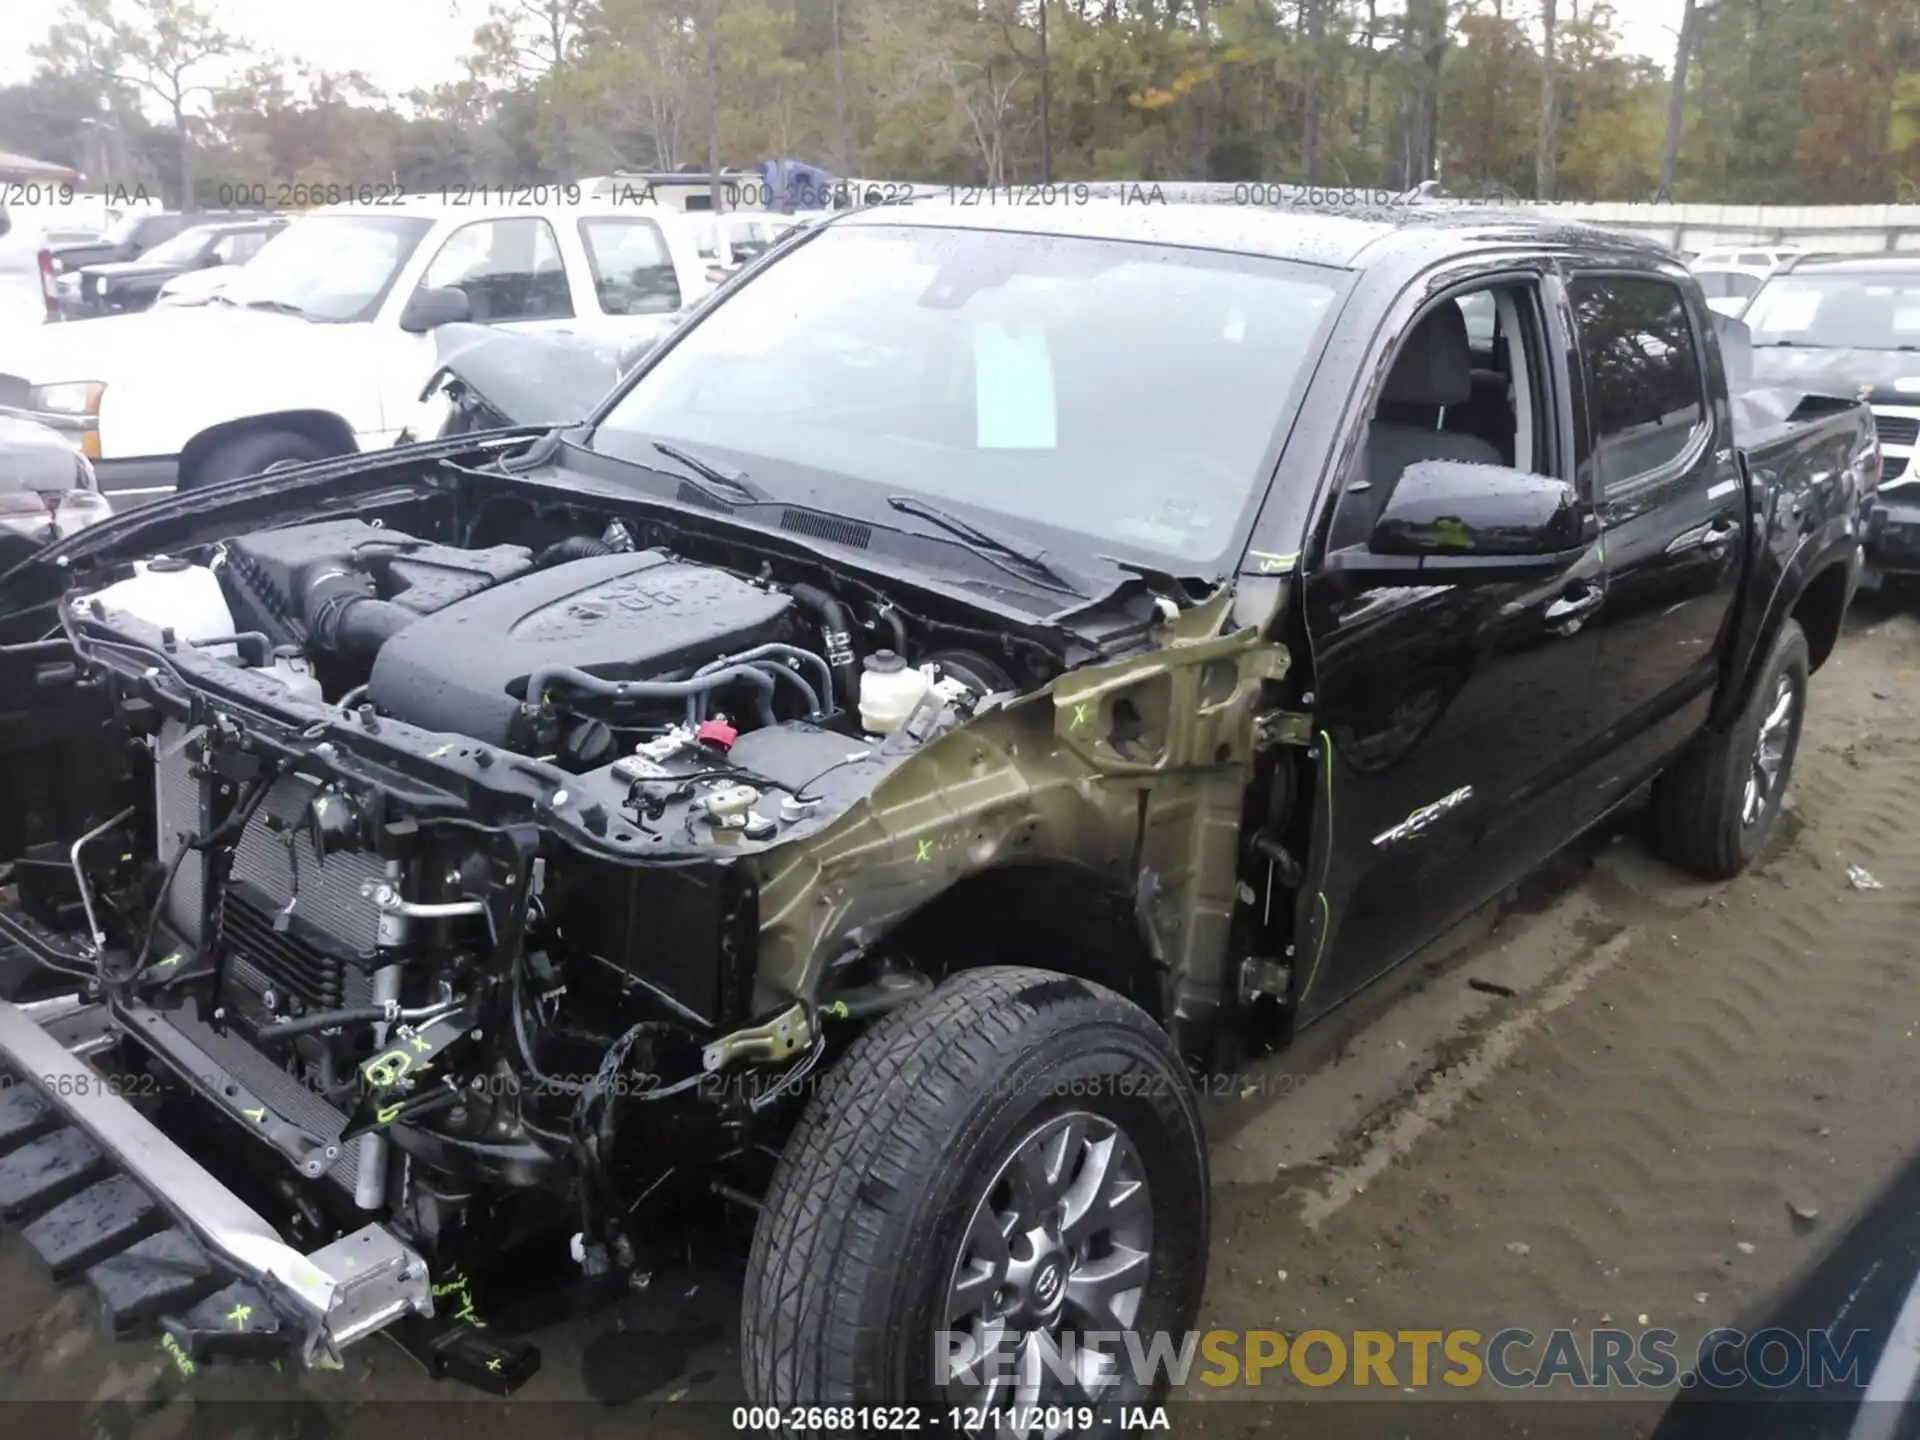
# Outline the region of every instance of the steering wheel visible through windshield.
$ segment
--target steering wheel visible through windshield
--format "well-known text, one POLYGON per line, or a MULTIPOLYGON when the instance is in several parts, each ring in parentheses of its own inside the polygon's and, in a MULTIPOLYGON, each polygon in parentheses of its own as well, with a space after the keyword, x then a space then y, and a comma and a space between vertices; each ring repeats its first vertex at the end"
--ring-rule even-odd
POLYGON ((1177 559, 1189 571, 1223 560, 1253 492, 1264 483, 1275 443, 1345 278, 1342 272, 1257 257, 1110 240, 926 227, 831 225, 765 269, 690 328, 607 414, 591 442, 600 452, 657 465, 652 442, 663 440, 739 465, 768 494, 820 504, 819 481, 851 481, 852 505, 888 519, 883 497, 904 494, 968 506, 1091 540, 1093 546, 1177 559))

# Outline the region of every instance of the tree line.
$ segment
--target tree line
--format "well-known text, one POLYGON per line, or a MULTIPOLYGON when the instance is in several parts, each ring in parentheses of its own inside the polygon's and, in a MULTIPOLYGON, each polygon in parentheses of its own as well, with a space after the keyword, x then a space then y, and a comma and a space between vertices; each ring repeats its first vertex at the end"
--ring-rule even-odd
POLYGON ((747 166, 774 155, 799 158, 841 175, 994 186, 1094 179, 1261 181, 1401 189, 1436 178, 1448 193, 1563 199, 1808 204, 1920 201, 1920 0, 1664 0, 1672 50, 1658 62, 1623 49, 1619 14, 1607 0, 496 0, 451 81, 402 95, 384 94, 362 74, 322 72, 223 32, 200 0, 68 0, 58 22, 34 47, 36 74, 0 91, 0 147, 71 165, 95 181, 154 187, 174 202, 236 186, 393 184, 411 190, 568 180, 611 171, 747 166))

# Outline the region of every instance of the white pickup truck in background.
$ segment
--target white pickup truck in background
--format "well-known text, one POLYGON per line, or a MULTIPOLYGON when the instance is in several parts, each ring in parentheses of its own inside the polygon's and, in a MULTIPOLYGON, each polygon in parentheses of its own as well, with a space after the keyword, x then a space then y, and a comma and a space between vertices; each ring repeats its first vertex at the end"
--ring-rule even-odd
POLYGON ((571 332, 613 345, 630 345, 665 330, 715 288, 684 217, 666 207, 600 202, 537 208, 406 199, 392 205, 331 207, 302 216, 269 242, 209 303, 16 331, 0 346, 0 414, 31 419, 56 429, 93 461, 104 492, 133 499, 261 471, 273 464, 381 448, 401 438, 438 363, 431 332, 442 324, 470 321, 517 330, 571 332))

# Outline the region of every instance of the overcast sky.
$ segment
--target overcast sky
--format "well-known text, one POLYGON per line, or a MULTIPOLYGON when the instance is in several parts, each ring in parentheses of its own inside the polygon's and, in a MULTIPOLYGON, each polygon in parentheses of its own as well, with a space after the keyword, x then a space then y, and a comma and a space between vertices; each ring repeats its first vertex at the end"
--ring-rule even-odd
MULTIPOLYGON (((324 70, 361 70, 386 91, 397 93, 457 77, 473 31, 490 9, 486 0, 209 0, 224 28, 261 49, 301 58, 324 70)), ((60 0, 0 0, 0 83, 24 79, 34 68, 26 47, 42 39, 62 8, 60 0)), ((1669 62, 1683 0, 1612 0, 1627 48, 1669 62)), ((1537 0, 1508 0, 1508 10, 1537 11, 1537 0)), ((1561 0, 1562 15, 1574 7, 1561 0)))

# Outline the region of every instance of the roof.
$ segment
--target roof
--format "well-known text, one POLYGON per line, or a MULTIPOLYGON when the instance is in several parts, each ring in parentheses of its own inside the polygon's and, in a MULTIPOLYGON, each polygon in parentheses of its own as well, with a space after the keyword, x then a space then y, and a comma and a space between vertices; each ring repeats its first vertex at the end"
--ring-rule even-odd
POLYGON ((1854 256, 1831 254, 1807 254, 1788 261, 1782 268, 1787 273, 1815 273, 1860 274, 1895 273, 1910 274, 1920 269, 1920 254, 1878 254, 1867 256, 1854 256))
POLYGON ((348 202, 317 207, 304 214, 395 216, 462 222, 544 215, 549 221, 634 215, 656 220, 663 215, 680 218, 682 213, 669 206, 583 197, 577 201, 556 200, 552 203, 538 203, 544 192, 554 192, 562 187, 553 185, 476 187, 471 194, 433 195, 408 195, 377 197, 372 203, 348 202), (488 194, 501 196, 497 203, 486 200, 488 194))
MULTIPOLYGON (((1058 200, 1051 204, 1022 204, 1019 186, 1009 192, 981 191, 979 204, 940 200, 876 205, 838 217, 834 223, 980 229, 1137 241, 1246 254, 1341 268, 1361 268, 1402 245, 1444 247, 1449 241, 1555 241, 1671 260, 1671 252, 1649 240, 1525 209, 1505 209, 1465 203, 1415 202, 1344 206, 1152 200, 1153 186, 1132 187, 1144 198, 1058 200), (1012 197, 994 204, 1001 193, 1012 197)), ((1064 185, 1051 188, 1065 195, 1075 187, 1064 185)))
POLYGON ((80 177, 77 170, 50 162, 39 161, 23 155, 0 151, 0 179, 17 182, 38 181, 77 181, 80 177))

